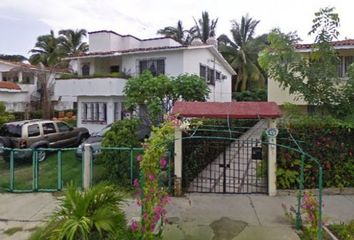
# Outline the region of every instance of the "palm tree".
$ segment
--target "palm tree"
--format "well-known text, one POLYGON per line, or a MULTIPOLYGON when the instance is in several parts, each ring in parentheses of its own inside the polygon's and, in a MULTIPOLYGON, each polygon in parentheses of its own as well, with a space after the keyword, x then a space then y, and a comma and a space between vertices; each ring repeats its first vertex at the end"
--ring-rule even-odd
POLYGON ((188 30, 184 29, 181 20, 179 20, 176 27, 170 26, 164 28, 159 30, 158 31, 157 33, 165 36, 170 37, 183 45, 188 45, 191 43, 192 37, 193 34, 195 30, 194 27, 188 30))
POLYGON ((36 43, 34 48, 28 52, 32 53, 32 54, 29 59, 30 62, 35 65, 42 63, 44 66, 49 67, 53 66, 59 63, 61 58, 63 54, 60 50, 59 46, 59 42, 58 38, 55 37, 53 30, 51 30, 50 33, 51 34, 39 36, 36 43))
POLYGON ((65 239, 69 240, 82 239, 128 239, 129 232, 128 232, 126 220, 124 214, 119 207, 122 201, 122 197, 117 193, 117 189, 112 186, 101 183, 81 193, 73 184, 69 186, 65 196, 61 201, 60 208, 54 213, 45 229, 41 234, 40 239, 65 239))
POLYGON ((88 51, 88 44, 85 42, 83 42, 83 38, 87 36, 87 31, 84 29, 79 29, 75 30, 69 29, 65 29, 67 30, 60 30, 59 33, 59 41, 61 49, 66 55, 71 56, 77 56, 88 51))
POLYGON ((253 19, 247 15, 242 17, 239 24, 236 20, 232 21, 232 27, 231 32, 233 41, 229 39, 226 35, 222 35, 218 38, 219 42, 219 50, 230 64, 237 71, 238 75, 236 82, 234 86, 234 91, 250 89, 251 88, 262 88, 265 86, 266 76, 264 71, 263 71, 258 63, 258 53, 265 47, 266 41, 266 35, 264 35, 254 38, 255 29, 260 21, 253 19), (252 82, 252 86, 250 86, 252 82))
POLYGON ((216 26, 218 21, 218 18, 211 20, 210 20, 208 12, 204 11, 206 12, 202 12, 202 18, 197 21, 196 20, 194 17, 195 25, 195 32, 194 36, 200 38, 203 43, 207 43, 206 42, 209 37, 215 37, 216 33, 215 35, 216 26))

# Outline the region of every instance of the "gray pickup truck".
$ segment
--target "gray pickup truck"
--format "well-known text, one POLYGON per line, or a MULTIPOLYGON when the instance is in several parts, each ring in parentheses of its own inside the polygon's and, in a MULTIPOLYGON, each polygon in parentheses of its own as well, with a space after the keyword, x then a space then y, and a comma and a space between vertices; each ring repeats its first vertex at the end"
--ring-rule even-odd
MULTIPOLYGON (((5 161, 9 161, 10 157, 10 151, 2 149, 3 147, 8 148, 25 149, 48 148, 60 148, 77 146, 87 139, 89 136, 89 131, 85 128, 75 128, 71 127, 64 122, 47 120, 24 120, 26 121, 11 122, 4 124, 0 129, 0 154, 3 155, 5 161)), ((32 151, 14 151, 14 159, 19 160, 32 160, 32 151)), ((46 159, 46 151, 38 151, 38 158, 40 162, 46 159)))

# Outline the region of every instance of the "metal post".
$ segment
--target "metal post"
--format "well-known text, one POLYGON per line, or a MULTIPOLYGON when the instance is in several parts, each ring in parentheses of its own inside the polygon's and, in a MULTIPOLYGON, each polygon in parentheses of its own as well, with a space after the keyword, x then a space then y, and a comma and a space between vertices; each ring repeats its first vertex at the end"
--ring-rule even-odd
POLYGON ((319 167, 319 208, 318 225, 318 233, 317 231, 318 236, 318 240, 322 240, 322 195, 323 179, 322 180, 323 174, 323 170, 321 164, 319 167))
POLYGON ((131 147, 130 152, 130 176, 131 184, 133 185, 134 180, 133 177, 133 160, 134 162, 133 157, 133 150, 131 147))
MULTIPOLYGON (((275 196, 277 191, 276 184, 276 157, 277 153, 276 136, 277 133, 272 136, 268 135, 268 186, 268 195, 271 196, 275 196)), ((276 119, 268 119, 268 129, 276 129, 276 119)))
POLYGON ((14 177, 15 179, 14 170, 14 155, 13 148, 10 153, 10 191, 13 191, 14 189, 14 177))
POLYGON ((175 165, 174 169, 175 175, 175 195, 177 196, 181 196, 182 194, 182 133, 181 129, 177 128, 175 130, 175 159, 174 163, 175 165))
POLYGON ((84 150, 83 169, 83 189, 88 189, 91 185, 91 176, 92 172, 91 170, 92 152, 91 145, 89 144, 84 144, 84 150))
POLYGON ((57 154, 57 160, 58 176, 57 189, 60 190, 62 190, 62 153, 60 149, 57 154))
POLYGON ((32 151, 32 176, 33 174, 32 178, 33 176, 32 188, 33 192, 36 188, 36 162, 35 153, 36 152, 32 151))
POLYGON ((302 226, 301 211, 301 202, 303 194, 304 184, 304 164, 305 156, 303 153, 301 156, 300 177, 299 186, 298 200, 298 203, 296 215, 296 219, 295 226, 297 230, 300 230, 302 226))

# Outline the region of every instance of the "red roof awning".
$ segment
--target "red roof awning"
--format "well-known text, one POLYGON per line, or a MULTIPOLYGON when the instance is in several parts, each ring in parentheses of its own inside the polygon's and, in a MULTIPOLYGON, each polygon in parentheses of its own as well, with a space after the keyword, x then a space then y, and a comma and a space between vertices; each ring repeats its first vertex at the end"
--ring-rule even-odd
POLYGON ((210 118, 221 118, 244 119, 272 118, 277 118, 281 116, 281 111, 278 105, 274 102, 212 102, 176 102, 172 110, 172 114, 177 114, 180 116, 187 117, 210 118))
POLYGON ((0 81, 0 89, 4 89, 17 90, 21 90, 20 86, 15 83, 11 82, 4 81, 0 81))

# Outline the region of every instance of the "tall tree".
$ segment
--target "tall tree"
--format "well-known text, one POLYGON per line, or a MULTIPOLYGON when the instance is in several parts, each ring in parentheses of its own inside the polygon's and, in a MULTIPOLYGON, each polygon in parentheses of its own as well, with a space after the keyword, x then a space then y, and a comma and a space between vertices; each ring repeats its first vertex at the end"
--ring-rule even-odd
POLYGON ((281 87, 287 88, 291 94, 295 94, 300 98, 304 100, 310 105, 314 105, 322 107, 329 110, 337 111, 342 102, 350 102, 350 96, 347 90, 352 85, 342 86, 337 84, 340 80, 337 74, 337 69, 338 61, 337 54, 331 43, 332 40, 337 38, 338 34, 337 28, 339 25, 339 15, 333 12, 334 8, 324 8, 315 13, 312 29, 308 34, 316 34, 315 41, 309 54, 305 56, 295 50, 294 43, 297 38, 295 34, 285 34, 276 29, 269 36, 270 46, 264 50, 260 58, 260 62, 267 71, 270 77, 279 83, 281 87))
POLYGON ((51 30, 50 33, 51 34, 39 36, 35 45, 35 47, 29 52, 32 54, 29 59, 31 63, 36 65, 40 63, 47 67, 53 66, 57 64, 60 62, 60 58, 64 55, 62 51, 60 50, 59 45, 59 39, 55 37, 53 30, 51 30))
POLYGON ((172 38, 178 42, 184 45, 189 45, 191 42, 193 38, 192 37, 195 31, 195 28, 193 27, 190 29, 189 30, 185 29, 184 28, 181 20, 179 20, 176 27, 170 26, 164 28, 157 31, 159 32, 156 33, 172 38))
POLYGON ((247 15, 242 17, 240 23, 236 21, 232 21, 232 27, 231 31, 232 37, 232 41, 227 35, 222 35, 218 38, 219 42, 219 49, 222 54, 228 61, 238 74, 236 82, 234 86, 234 92, 239 90, 244 91, 253 88, 262 88, 265 86, 266 78, 265 74, 258 63, 258 53, 265 47, 266 41, 266 35, 262 35, 254 39, 255 30, 260 21, 253 19, 247 15))
POLYGON ((73 56, 77 56, 88 51, 88 44, 85 42, 83 42, 83 38, 87 36, 87 31, 84 29, 80 29, 74 30, 70 29, 66 29, 64 30, 60 30, 59 33, 59 38, 58 38, 61 49, 65 54, 66 55, 73 56))
POLYGON ((211 20, 207 11, 203 12, 202 13, 202 18, 201 18, 197 21, 194 17, 195 25, 195 31, 194 36, 200 38, 203 43, 207 43, 206 42, 209 37, 215 37, 216 33, 216 27, 218 20, 218 18, 214 19, 211 20))

